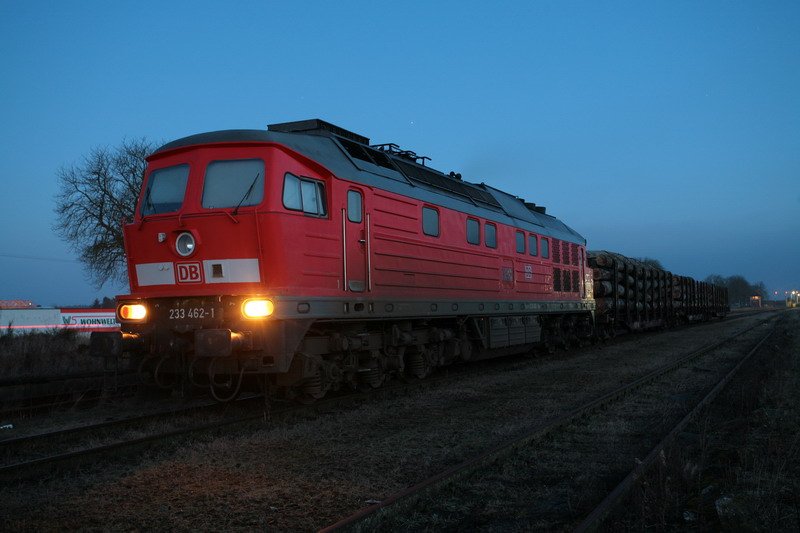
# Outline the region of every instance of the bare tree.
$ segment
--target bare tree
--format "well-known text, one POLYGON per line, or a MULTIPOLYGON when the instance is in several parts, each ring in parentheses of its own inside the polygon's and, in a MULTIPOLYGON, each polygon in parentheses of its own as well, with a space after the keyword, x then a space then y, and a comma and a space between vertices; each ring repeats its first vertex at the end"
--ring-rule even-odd
POLYGON ((108 281, 117 280, 123 282, 127 281, 122 228, 122 222, 132 220, 146 165, 145 159, 155 148, 155 144, 143 138, 136 140, 124 140, 115 148, 103 147, 92 149, 80 164, 62 167, 57 172, 59 190, 55 198, 57 221, 53 226, 59 235, 75 247, 91 281, 99 288, 108 281))
POLYGON ((717 274, 711 274, 704 281, 728 288, 729 298, 729 302, 742 306, 748 304, 752 296, 759 296, 763 300, 768 300, 768 294, 765 284, 760 281, 752 284, 740 275, 733 275, 727 278, 717 274))
POLYGON ((753 295, 759 296, 763 301, 769 300, 769 295, 765 284, 761 281, 752 284, 752 291, 753 295))
POLYGON ((704 281, 708 283, 722 287, 727 287, 727 280, 722 276, 717 274, 713 274, 706 277, 704 281))

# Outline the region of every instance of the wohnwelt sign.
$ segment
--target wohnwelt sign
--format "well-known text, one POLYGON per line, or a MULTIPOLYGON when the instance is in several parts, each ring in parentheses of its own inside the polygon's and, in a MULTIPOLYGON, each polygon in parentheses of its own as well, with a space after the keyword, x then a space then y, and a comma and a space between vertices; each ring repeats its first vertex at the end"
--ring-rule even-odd
POLYGON ((0 309, 0 329, 14 333, 22 333, 37 332, 46 333, 61 329, 68 329, 88 333, 94 331, 113 331, 118 330, 120 326, 116 319, 114 309, 64 308, 35 308, 31 309, 0 309))
POLYGON ((85 309, 77 308, 73 309, 63 308, 59 310, 62 326, 71 329, 75 329, 79 331, 112 331, 120 329, 120 325, 117 321, 114 309, 85 309))

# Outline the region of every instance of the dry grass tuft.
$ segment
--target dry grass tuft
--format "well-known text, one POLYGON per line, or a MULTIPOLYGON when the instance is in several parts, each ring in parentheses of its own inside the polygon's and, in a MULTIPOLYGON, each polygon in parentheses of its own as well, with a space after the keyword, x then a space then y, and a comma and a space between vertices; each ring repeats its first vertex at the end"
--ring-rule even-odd
POLYGON ((6 328, 0 336, 0 352, 2 356, 3 368, 2 379, 11 379, 38 376, 68 375, 76 373, 100 371, 104 370, 105 361, 89 356, 87 347, 88 339, 69 329, 56 329, 47 333, 33 333, 15 334, 6 328))

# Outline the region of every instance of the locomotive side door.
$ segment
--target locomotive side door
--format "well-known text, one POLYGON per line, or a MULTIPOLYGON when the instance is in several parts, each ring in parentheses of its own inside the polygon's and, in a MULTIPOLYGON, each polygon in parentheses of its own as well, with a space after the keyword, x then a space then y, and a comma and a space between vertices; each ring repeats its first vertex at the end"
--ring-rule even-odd
POLYGON ((344 291, 363 292, 369 290, 368 254, 370 245, 368 223, 369 215, 365 213, 364 198, 363 191, 356 188, 350 188, 347 192, 346 208, 342 210, 344 266, 345 282, 344 291))

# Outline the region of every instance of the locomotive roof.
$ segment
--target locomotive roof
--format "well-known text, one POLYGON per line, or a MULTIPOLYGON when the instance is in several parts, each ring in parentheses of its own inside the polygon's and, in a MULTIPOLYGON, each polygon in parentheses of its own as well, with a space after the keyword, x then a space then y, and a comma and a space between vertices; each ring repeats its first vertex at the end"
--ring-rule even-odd
POLYGON ((533 232, 584 245, 586 241, 583 237, 558 219, 544 212, 544 208, 527 203, 517 197, 487 185, 470 183, 453 174, 447 175, 423 164, 426 158, 409 151, 402 151, 395 145, 369 146, 369 139, 339 127, 317 119, 270 125, 268 130, 225 130, 198 134, 182 138, 163 145, 151 155, 195 145, 234 142, 268 142, 282 144, 318 162, 339 177, 421 200, 428 203, 457 210, 494 221, 519 227, 533 232))

